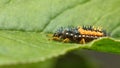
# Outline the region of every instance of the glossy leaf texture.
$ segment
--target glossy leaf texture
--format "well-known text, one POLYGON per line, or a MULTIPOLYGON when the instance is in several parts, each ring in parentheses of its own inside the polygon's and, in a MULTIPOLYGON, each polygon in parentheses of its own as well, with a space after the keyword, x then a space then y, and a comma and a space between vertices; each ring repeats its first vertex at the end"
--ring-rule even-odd
POLYGON ((105 52, 120 54, 120 27, 120 7, 119 9, 120 4, 120 0, 63 0, 15 0, 1 0, 0 3, 0 53, 0 65, 12 64, 25 63, 38 62, 46 60, 50 58, 56 57, 60 55, 62 55, 69 51, 71 51, 78 48, 84 48, 96 50, 100 51, 105 52), (107 30, 110 36, 93 41, 87 44, 83 44, 67 43, 58 42, 47 40, 51 37, 45 36, 50 33, 54 33, 59 27, 64 26, 64 27, 69 25, 76 26, 81 25, 79 26, 85 25, 89 25, 100 26, 107 30))

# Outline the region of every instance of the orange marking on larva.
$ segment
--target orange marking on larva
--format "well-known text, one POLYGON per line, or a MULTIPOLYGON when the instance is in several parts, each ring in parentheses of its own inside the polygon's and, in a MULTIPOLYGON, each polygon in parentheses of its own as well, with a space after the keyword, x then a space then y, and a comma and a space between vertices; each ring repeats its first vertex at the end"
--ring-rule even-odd
POLYGON ((85 34, 85 33, 84 29, 80 28, 78 30, 81 34, 85 34))
POLYGON ((84 30, 84 34, 87 35, 88 34, 87 30, 84 30))
POLYGON ((92 35, 92 31, 87 31, 87 35, 90 34, 88 35, 92 35))
POLYGON ((103 33, 99 32, 97 32, 97 36, 103 36, 103 33))
POLYGON ((96 36, 98 34, 94 31, 91 31, 90 35, 92 35, 96 36))
POLYGON ((85 30, 81 28, 80 28, 77 30, 81 33, 80 34, 88 35, 99 36, 103 36, 103 33, 94 31, 86 30, 85 30))
POLYGON ((77 30, 81 33, 79 34, 89 35, 93 35, 93 32, 88 30, 85 30, 81 28, 80 28, 77 30))

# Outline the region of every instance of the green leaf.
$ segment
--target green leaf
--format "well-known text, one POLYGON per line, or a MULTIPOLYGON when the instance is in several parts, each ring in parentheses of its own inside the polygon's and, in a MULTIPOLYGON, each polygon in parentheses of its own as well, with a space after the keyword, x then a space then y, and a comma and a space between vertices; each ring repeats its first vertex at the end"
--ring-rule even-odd
POLYGON ((117 41, 113 39, 108 38, 104 38, 96 41, 94 41, 96 42, 92 44, 92 48, 91 46, 90 49, 97 50, 97 51, 106 52, 113 53, 120 54, 120 41, 117 41), (102 43, 101 44, 101 42, 102 42, 102 43))
POLYGON ((74 49, 80 48, 84 48, 93 49, 106 52, 115 53, 120 53, 119 49, 120 37, 120 33, 119 35, 120 29, 120 7, 119 9, 120 4, 120 0, 63 0, 65 1, 59 0, 0 0, 0 49, 0 65, 12 64, 25 63, 29 63, 47 60, 47 59, 61 55, 65 54, 65 53, 74 49), (110 36, 109 38, 114 38, 114 40, 105 39, 107 41, 105 42, 104 42, 104 38, 97 41, 94 41, 90 43, 86 44, 75 44, 58 42, 52 41, 48 41, 49 37, 45 36, 49 33, 53 33, 58 28, 62 26, 67 26, 70 25, 76 26, 81 25, 90 25, 101 26, 105 29, 106 29, 110 36), (104 46, 107 45, 107 47, 104 46))
POLYGON ((13 31, 9 31, 5 30, 7 31, 0 31, 0 41, 1 39, 0 44, 1 42, 0 49, 0 62, 1 66, 2 64, 6 64, 15 63, 13 64, 19 63, 34 62, 43 61, 49 58, 55 57, 59 55, 64 54, 65 52, 78 47, 76 44, 76 47, 74 43, 73 45, 70 44, 63 46, 64 43, 58 43, 51 41, 49 41, 46 35, 41 33, 31 32, 27 32, 13 31))

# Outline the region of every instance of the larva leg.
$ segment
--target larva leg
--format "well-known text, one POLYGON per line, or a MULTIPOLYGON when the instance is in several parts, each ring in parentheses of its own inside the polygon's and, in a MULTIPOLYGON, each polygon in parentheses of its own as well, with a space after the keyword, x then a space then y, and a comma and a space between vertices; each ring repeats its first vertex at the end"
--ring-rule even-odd
POLYGON ((58 37, 53 37, 52 40, 59 41, 60 41, 60 38, 58 37))
POLYGON ((64 43, 68 43, 70 41, 69 38, 67 38, 63 40, 64 43))
POLYGON ((83 37, 80 41, 80 44, 85 44, 85 39, 83 37))

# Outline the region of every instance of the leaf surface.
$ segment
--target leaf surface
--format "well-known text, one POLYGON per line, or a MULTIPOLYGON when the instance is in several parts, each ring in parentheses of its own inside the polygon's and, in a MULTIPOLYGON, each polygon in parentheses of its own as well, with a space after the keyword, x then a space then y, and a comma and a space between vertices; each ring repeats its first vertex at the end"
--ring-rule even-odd
POLYGON ((119 35, 120 29, 120 7, 119 9, 120 4, 120 0, 63 0, 65 1, 57 0, 9 0, 1 0, 0 3, 0 53, 0 65, 11 64, 23 63, 32 62, 44 61, 44 60, 64 54, 69 51, 79 48, 85 48, 106 52, 115 53, 120 54, 120 33, 119 35), (109 38, 102 38, 87 44, 83 44, 65 43, 52 41, 48 41, 49 37, 45 36, 49 33, 52 33, 62 26, 67 26, 69 25, 77 26, 80 25, 91 25, 100 26, 107 30, 109 34, 109 38))

